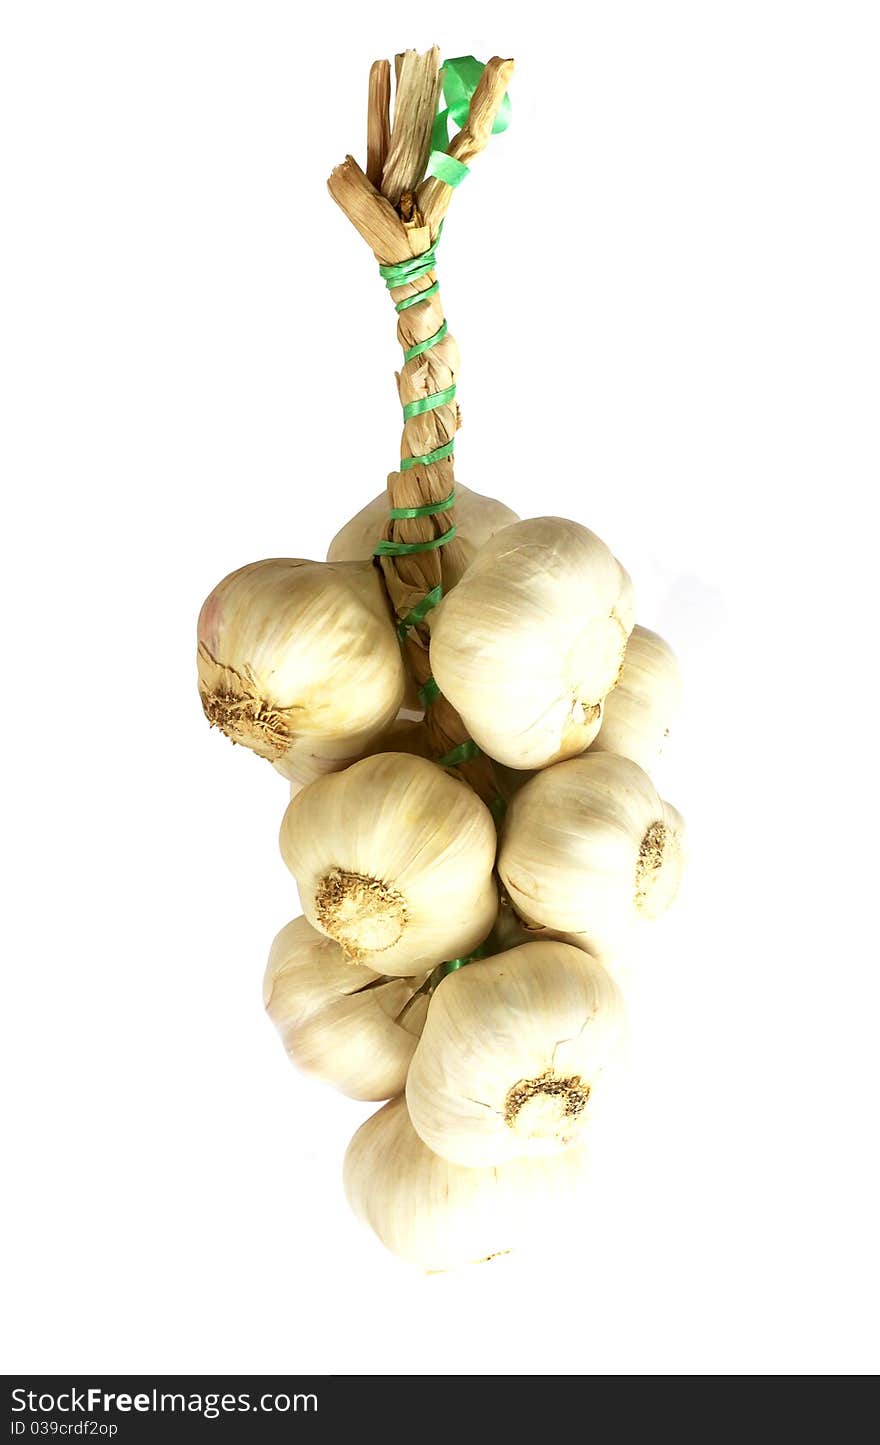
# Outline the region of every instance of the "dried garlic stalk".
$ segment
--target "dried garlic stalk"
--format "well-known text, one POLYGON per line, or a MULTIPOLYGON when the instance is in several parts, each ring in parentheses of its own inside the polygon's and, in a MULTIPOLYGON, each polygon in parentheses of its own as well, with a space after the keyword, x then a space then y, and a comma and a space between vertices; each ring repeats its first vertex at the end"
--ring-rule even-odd
MULTIPOLYGON (((454 188, 436 177, 424 178, 440 82, 440 57, 436 47, 422 55, 407 51, 396 65, 398 83, 393 126, 387 135, 389 73, 382 61, 373 65, 370 78, 366 174, 350 155, 331 173, 329 191, 382 265, 396 265, 422 255, 436 243, 454 188)), ((484 150, 513 72, 513 62, 495 57, 487 63, 471 101, 468 120, 448 146, 448 154, 466 164, 484 150)), ((449 585, 444 570, 444 547, 381 559, 381 567, 396 616, 401 620, 440 584, 449 585)), ((458 348, 448 331, 438 343, 406 359, 397 379, 400 399, 404 406, 453 389, 458 369, 458 348)), ((388 475, 389 508, 416 508, 447 499, 454 489, 454 468, 451 454, 427 464, 416 464, 388 475)), ((427 456, 451 443, 461 420, 454 397, 449 402, 406 418, 400 451, 403 459, 427 456)), ((406 353, 434 337, 445 321, 439 290, 423 303, 406 306, 398 312, 397 338, 406 353)), ((430 708, 426 720, 434 754, 441 758, 469 739, 468 732, 454 708, 440 695, 430 708)), ((418 544, 440 536, 455 523, 455 508, 431 516, 391 520, 385 528, 386 541, 418 544)), ((407 663, 419 687, 430 679, 427 621, 409 630, 406 642, 407 663)), ((458 771, 486 801, 498 796, 491 760, 481 755, 460 764, 458 771)), ((433 269, 390 290, 395 305, 432 288, 437 280, 433 269)))

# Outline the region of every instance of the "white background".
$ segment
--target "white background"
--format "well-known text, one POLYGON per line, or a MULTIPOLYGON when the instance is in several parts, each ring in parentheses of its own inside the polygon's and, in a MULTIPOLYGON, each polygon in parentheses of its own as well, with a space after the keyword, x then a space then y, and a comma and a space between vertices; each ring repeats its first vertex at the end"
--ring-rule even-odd
POLYGON ((871 597, 876 571, 878 279, 876 7, 851 3, 444 4, 425 22, 411 3, 31 3, 4 6, 2 45, 3 614, 4 1072, 8 1171, 3 1192, 8 1370, 421 1373, 855 1372, 877 1367, 877 641, 871 597), (273 933, 299 909, 275 842, 286 793, 274 772, 205 727, 194 684, 194 622, 201 599, 230 568, 266 555, 320 556, 340 523, 382 487, 398 443, 393 314, 370 255, 323 189, 328 170, 351 149, 363 159, 366 74, 372 58, 437 40, 445 54, 514 55, 513 120, 456 196, 441 249, 443 301, 462 350, 460 479, 521 511, 573 515, 604 536, 636 578, 640 620, 669 636, 685 663, 687 700, 659 782, 691 822, 690 879, 633 992, 633 1065, 578 1233, 561 1238, 548 1217, 548 1254, 427 1278, 390 1258, 348 1214, 338 1176, 347 1138, 368 1111, 298 1077, 261 1012, 260 975, 273 933))

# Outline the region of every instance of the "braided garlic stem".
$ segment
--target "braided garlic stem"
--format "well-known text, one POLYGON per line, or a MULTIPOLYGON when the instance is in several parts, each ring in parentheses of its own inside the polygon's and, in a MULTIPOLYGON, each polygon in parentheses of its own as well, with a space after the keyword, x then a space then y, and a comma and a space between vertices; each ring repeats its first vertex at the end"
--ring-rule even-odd
MULTIPOLYGON (((421 57, 409 51, 401 62, 393 130, 387 129, 388 77, 381 61, 371 69, 368 156, 369 179, 350 156, 334 170, 328 183, 331 194, 370 246, 383 269, 393 271, 388 283, 398 314, 398 336, 405 360, 397 379, 399 396, 405 412, 400 469, 388 476, 389 509, 399 511, 445 502, 454 492, 453 438, 461 421, 455 396, 459 349, 446 327, 433 264, 411 266, 413 277, 394 284, 393 270, 423 256, 429 263, 454 189, 436 177, 423 178, 427 157, 426 115, 434 114, 439 81, 439 54, 434 50, 421 57)), ((454 528, 455 506, 428 515, 390 518, 384 540, 419 550, 379 557, 388 595, 399 623, 444 582, 444 554, 456 541, 425 547, 454 528)), ((454 769, 492 806, 499 796, 492 762, 475 748, 457 711, 431 687, 428 615, 406 630, 405 651, 409 668, 426 701, 426 724, 433 754, 438 758, 461 755, 454 769)), ((447 153, 468 162, 486 146, 513 69, 513 62, 495 58, 487 63, 471 101, 469 119, 450 144, 447 153)))

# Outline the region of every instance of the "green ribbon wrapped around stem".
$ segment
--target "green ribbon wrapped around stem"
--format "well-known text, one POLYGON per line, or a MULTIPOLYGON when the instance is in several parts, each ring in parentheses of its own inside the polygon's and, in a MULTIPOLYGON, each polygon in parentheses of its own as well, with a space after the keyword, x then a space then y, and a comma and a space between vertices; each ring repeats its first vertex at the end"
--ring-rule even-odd
MULTIPOLYGON (((447 154, 450 119, 460 130, 467 121, 471 101, 485 66, 472 55, 445 60, 441 72, 441 85, 446 108, 439 111, 434 123, 431 140, 431 151, 426 174, 436 177, 452 187, 459 185, 469 172, 468 166, 447 154)), ((505 95, 492 126, 492 134, 498 134, 504 131, 510 123, 511 109, 509 98, 505 95)))

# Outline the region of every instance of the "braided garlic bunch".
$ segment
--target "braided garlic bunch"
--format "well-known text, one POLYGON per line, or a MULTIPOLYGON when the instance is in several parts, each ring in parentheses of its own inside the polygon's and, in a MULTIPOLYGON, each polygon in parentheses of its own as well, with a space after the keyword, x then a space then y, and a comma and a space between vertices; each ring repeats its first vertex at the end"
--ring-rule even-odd
POLYGON ((683 820, 658 794, 649 776, 667 736, 680 689, 675 657, 660 637, 636 625, 633 582, 607 546, 578 522, 550 516, 521 521, 501 502, 455 485, 458 350, 443 316, 435 253, 452 194, 492 134, 505 126, 511 61, 440 60, 434 51, 399 57, 393 126, 387 61, 370 71, 367 171, 350 157, 331 175, 330 192, 372 249, 396 310, 404 363, 397 379, 404 421, 399 464, 386 489, 336 533, 325 562, 278 558, 243 567, 218 585, 201 608, 198 631, 199 686, 206 717, 226 735, 271 762, 291 784, 280 847, 304 912, 275 938, 265 978, 265 1003, 291 1058, 302 1070, 358 1100, 390 1100, 357 1131, 345 1159, 345 1187, 352 1206, 390 1250, 431 1270, 493 1257, 539 1235, 548 1215, 576 1202, 588 1159, 591 1122, 602 1108, 625 1023, 619 963, 642 945, 677 893, 683 858, 683 820))

